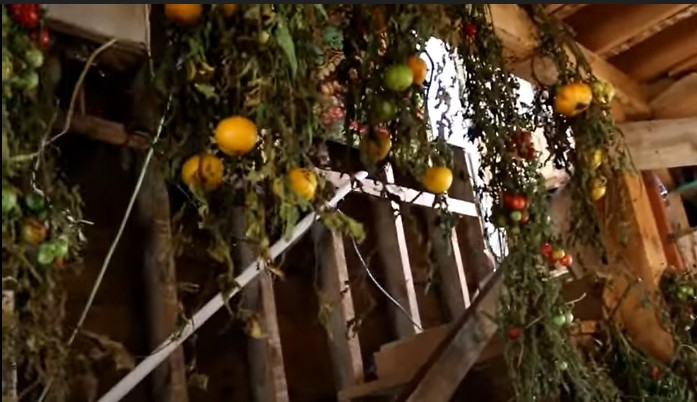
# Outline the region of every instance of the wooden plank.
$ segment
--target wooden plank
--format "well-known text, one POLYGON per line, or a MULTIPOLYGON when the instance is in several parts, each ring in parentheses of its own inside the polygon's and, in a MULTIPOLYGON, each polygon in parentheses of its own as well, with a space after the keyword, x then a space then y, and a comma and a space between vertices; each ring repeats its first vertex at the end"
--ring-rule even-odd
POLYGON ((688 4, 638 4, 630 6, 622 4, 602 5, 602 18, 589 18, 585 24, 576 24, 575 29, 577 34, 576 39, 587 48, 601 56, 605 56, 607 52, 638 35, 642 34, 647 28, 655 25, 692 6, 688 4))
MULTIPOLYGON (((247 351, 252 397, 254 402, 288 402, 289 398, 283 363, 280 335, 276 314, 275 300, 272 281, 269 274, 262 272, 259 276, 250 282, 242 291, 242 307, 255 315, 262 331, 262 338, 249 337, 247 351)), ((243 240, 238 240, 233 246, 232 251, 237 267, 246 267, 256 260, 256 254, 251 245, 243 240)), ((235 207, 234 218, 231 228, 234 239, 245 239, 246 228, 244 207, 235 207)))
POLYGON ((330 318, 331 332, 331 337, 328 342, 332 361, 334 368, 335 383, 341 390, 363 382, 363 364, 358 334, 351 336, 348 330, 348 323, 355 318, 355 314, 349 279, 343 240, 340 234, 331 231, 317 222, 312 229, 312 233, 320 264, 320 284, 324 302, 330 303, 332 309, 330 318))
POLYGON ((680 22, 664 30, 626 51, 614 57, 610 61, 619 68, 624 71, 631 77, 639 81, 649 80, 665 74, 671 68, 684 60, 697 54, 697 14, 680 22))
POLYGON ((662 242, 666 260, 671 267, 678 270, 684 270, 684 263, 676 243, 671 240, 670 235, 672 230, 666 206, 660 192, 659 187, 660 183, 656 174, 652 172, 642 172, 644 183, 656 223, 659 235, 662 242))
MULTIPOLYGON (((434 194, 404 187, 393 184, 384 185, 378 181, 367 179, 362 183, 362 186, 353 191, 361 192, 371 196, 383 198, 383 189, 391 196, 402 202, 428 207, 432 207, 434 203, 435 198, 434 194)), ((477 211, 474 203, 455 199, 448 196, 447 201, 451 212, 461 215, 470 216, 477 216, 477 211)), ((320 174, 335 185, 343 180, 346 174, 330 170, 318 169, 320 174)))
MULTIPOLYGON (((118 146, 128 147, 140 150, 146 150, 149 146, 148 140, 144 137, 128 133, 123 124, 88 115, 73 115, 70 126, 70 131, 85 136, 94 140, 103 142, 118 146)), ((60 123, 55 125, 56 129, 62 129, 63 125, 61 121, 60 123)))
POLYGON ((690 6, 675 14, 665 19, 660 22, 650 26, 645 26, 643 31, 630 39, 604 53, 603 56, 607 58, 617 55, 629 49, 646 40, 652 36, 672 26, 685 19, 697 14, 697 6, 691 4, 690 6))
MULTIPOLYGON (((416 294, 401 215, 395 218, 395 211, 399 211, 399 207, 396 203, 383 200, 374 200, 372 210, 376 229, 380 231, 378 238, 378 254, 384 268, 386 290, 407 312, 411 316, 411 320, 396 306, 388 301, 389 309, 396 334, 400 338, 408 337, 420 332, 421 322, 416 294)), ((394 181, 393 176, 388 175, 388 181, 394 181)))
POLYGON ((497 329, 497 324, 491 319, 495 314, 502 285, 502 272, 497 270, 472 305, 463 316, 454 323, 450 332, 427 362, 396 400, 398 402, 448 402, 454 394, 458 386, 469 370, 477 361, 482 352, 486 348, 497 329))
POLYGON ((556 17, 562 20, 567 18, 576 13, 589 4, 563 4, 561 5, 553 5, 556 6, 562 6, 560 7, 555 7, 550 10, 550 13, 556 17))
POLYGON ((145 49, 149 46, 149 5, 145 4, 46 4, 48 24, 57 29, 64 32, 100 42, 104 42, 111 38, 116 38, 121 42, 134 48, 145 49))
POLYGON ((624 133, 627 146, 637 169, 646 170, 694 165, 697 160, 697 117, 692 118, 672 119, 625 123, 619 126, 624 133))
MULTIPOLYGON (((522 78, 534 83, 530 58, 538 54, 539 43, 536 27, 525 12, 517 4, 490 4, 492 22, 498 36, 504 47, 504 55, 509 63, 513 72, 522 78)), ((581 46, 579 47, 589 62, 596 76, 605 81, 612 83, 616 90, 616 100, 623 105, 627 114, 633 117, 642 118, 648 117, 650 113, 645 94, 640 86, 632 79, 599 56, 581 46)), ((549 60, 537 58, 535 60, 535 74, 546 83, 556 82, 557 72, 549 60)))
POLYGON ((362 384, 339 391, 337 397, 340 402, 356 400, 355 399, 368 396, 378 397, 383 396, 390 396, 406 385, 403 378, 384 378, 362 384))
POLYGON ((654 118, 662 119, 692 117, 697 117, 697 72, 693 72, 685 76, 676 82, 658 96, 651 100, 650 105, 653 111, 654 118))
POLYGON ((374 355, 376 370, 379 379, 390 378, 401 378, 406 383, 414 376, 419 369, 428 359, 442 341, 447 335, 450 329, 450 325, 442 325, 437 327, 428 329, 410 338, 383 345, 374 355))

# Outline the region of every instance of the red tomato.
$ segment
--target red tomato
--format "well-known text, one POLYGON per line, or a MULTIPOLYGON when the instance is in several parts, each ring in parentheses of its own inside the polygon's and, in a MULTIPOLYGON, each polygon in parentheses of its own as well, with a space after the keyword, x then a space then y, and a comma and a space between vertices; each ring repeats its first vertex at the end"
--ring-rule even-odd
POLYGON ((43 49, 47 49, 50 45, 51 39, 50 34, 47 27, 45 27, 39 32, 35 31, 30 34, 33 41, 43 49))
POLYGON ((508 201, 510 201, 507 206, 511 209, 513 210, 520 211, 524 209, 527 205, 527 201, 525 197, 521 195, 515 195, 508 201))
POLYGON ((464 26, 464 32, 466 37, 473 38, 477 33, 477 27, 475 24, 469 23, 464 26))
POLYGON ((512 327, 507 330, 508 337, 509 339, 514 340, 518 339, 521 336, 522 332, 520 328, 516 327, 512 327))
POLYGON ((568 267, 572 265, 573 261, 573 257, 569 254, 565 254, 559 261, 562 266, 568 267))
POLYGON ((546 257, 550 257, 553 251, 553 247, 552 245, 548 243, 544 243, 543 245, 542 243, 540 250, 542 254, 546 257))
POLYGON ((650 369, 650 375, 653 379, 657 380, 661 378, 662 374, 661 375, 661 371, 658 367, 654 366, 650 369))

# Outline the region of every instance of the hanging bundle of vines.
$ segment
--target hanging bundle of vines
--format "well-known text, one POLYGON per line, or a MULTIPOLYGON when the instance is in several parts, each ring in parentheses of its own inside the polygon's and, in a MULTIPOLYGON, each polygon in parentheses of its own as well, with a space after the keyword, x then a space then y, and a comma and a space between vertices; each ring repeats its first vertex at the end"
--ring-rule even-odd
POLYGON ((49 33, 44 24, 44 9, 37 4, 2 5, 2 211, 3 367, 3 396, 36 390, 52 376, 57 395, 65 395, 65 363, 66 351, 63 332, 64 306, 66 298, 65 276, 74 265, 79 248, 81 235, 78 225, 81 218, 81 201, 78 193, 67 185, 57 163, 54 126, 57 116, 53 91, 57 79, 44 65, 45 51, 51 43, 49 33), (10 360, 18 369, 15 383, 5 381, 10 360))

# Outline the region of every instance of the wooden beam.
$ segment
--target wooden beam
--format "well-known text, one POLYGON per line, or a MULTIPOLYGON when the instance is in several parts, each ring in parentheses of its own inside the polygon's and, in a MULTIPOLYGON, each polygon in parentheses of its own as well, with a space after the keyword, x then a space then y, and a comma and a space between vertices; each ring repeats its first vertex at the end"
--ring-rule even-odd
MULTIPOLYGON (((498 36, 504 47, 504 55, 511 66, 514 73, 534 84, 531 59, 539 53, 539 42, 536 27, 525 12, 517 4, 490 4, 492 22, 498 36)), ((579 45, 582 52, 590 64, 595 75, 602 80, 612 83, 616 90, 616 99, 625 109, 626 113, 632 117, 645 118, 650 115, 650 110, 643 90, 637 83, 622 72, 599 56, 579 45)), ((550 60, 536 58, 532 60, 535 66, 535 73, 544 83, 552 83, 556 81, 557 72, 550 60)))
POLYGON ((395 209, 399 212, 399 206, 386 200, 374 200, 372 210, 375 226, 380 232, 378 239, 378 254, 383 265, 386 282, 385 286, 388 293, 404 308, 411 318, 407 317, 398 307, 387 301, 394 328, 398 338, 405 338, 421 332, 421 324, 420 315, 406 243, 403 224, 401 216, 395 217, 395 209))
POLYGON ((497 324, 492 318, 495 314, 498 303, 499 296, 502 286, 502 272, 497 269, 471 307, 454 323, 448 336, 443 340, 427 362, 419 371, 412 381, 398 397, 396 402, 446 402, 451 399, 463 378, 476 362, 489 343, 497 329, 497 324))
POLYGON ((659 189, 660 182, 656 174, 652 172, 642 172, 644 183, 651 206, 665 254, 666 261, 672 269, 684 270, 684 263, 676 243, 672 241, 670 236, 672 232, 671 223, 668 214, 667 208, 659 189))
MULTIPOLYGON (((697 6, 689 5, 690 6, 674 14, 668 18, 664 19, 660 22, 650 26, 643 26, 644 30, 640 33, 635 35, 630 39, 625 41, 604 53, 603 56, 607 58, 617 55, 629 49, 646 40, 656 34, 672 26, 685 19, 697 14, 697 6)), ((632 7, 627 7, 627 5, 621 5, 628 9, 638 6, 639 5, 632 5, 632 7)))
POLYGON ((347 388, 363 382, 363 364, 358 334, 351 336, 348 330, 348 323, 355 318, 355 314, 352 295, 349 283, 349 278, 343 241, 341 234, 329 230, 318 222, 312 229, 312 234, 320 265, 320 283, 323 301, 330 304, 331 308, 330 324, 331 336, 328 342, 332 361, 334 368, 335 384, 340 389, 347 388))
POLYGON ((667 73, 672 67, 697 54, 697 14, 680 22, 655 35, 623 53, 613 57, 610 61, 619 68, 624 71, 631 77, 639 81, 651 80, 667 73))
POLYGON ((697 117, 697 72, 692 72, 676 82, 650 102, 654 118, 661 119, 692 117, 697 117))
POLYGON ((547 12, 562 20, 569 17, 588 5, 589 4, 550 4, 545 7, 547 12))
MULTIPOLYGON (((94 140, 103 142, 118 146, 133 148, 140 150, 146 150, 149 146, 148 140, 145 137, 132 134, 127 132, 123 124, 88 115, 73 115, 70 126, 70 131, 85 136, 94 140)), ((55 125, 56 130, 62 129, 63 125, 60 121, 59 124, 55 125)))
POLYGON ((672 67, 668 73, 668 77, 678 77, 682 75, 691 71, 697 71, 697 55, 687 58, 683 61, 672 67))
POLYGON ((602 17, 589 18, 584 24, 576 24, 575 29, 577 34, 576 39, 590 50, 604 57, 608 52, 624 43, 641 34, 649 28, 691 7, 691 4, 638 4, 630 6, 622 4, 599 5, 598 12, 602 11, 602 17))
MULTIPOLYGON (((435 194, 408 188, 392 184, 384 184, 378 181, 366 179, 359 188, 354 191, 380 198, 384 198, 385 191, 392 199, 396 199, 402 202, 428 207, 432 207, 435 199, 435 194)), ((477 211, 474 203, 446 197, 450 212, 466 216, 477 216, 477 211)), ((330 170, 318 169, 321 175, 334 184, 339 183, 346 174, 330 170)))
POLYGON ((618 126, 625 135, 625 140, 633 161, 638 170, 647 170, 694 165, 697 160, 697 117, 692 118, 672 119, 625 123, 618 126))

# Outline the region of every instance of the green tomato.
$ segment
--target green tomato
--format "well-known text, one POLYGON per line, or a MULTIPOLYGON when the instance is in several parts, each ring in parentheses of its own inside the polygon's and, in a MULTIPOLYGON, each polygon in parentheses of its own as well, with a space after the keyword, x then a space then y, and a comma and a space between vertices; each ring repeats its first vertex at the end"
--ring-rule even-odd
POLYGON ((687 296, 688 297, 693 297, 695 294, 695 289, 692 287, 688 285, 682 285, 678 288, 678 292, 687 296))
POLYGON ((35 48, 30 48, 25 54, 25 59, 28 65, 33 68, 38 68, 44 63, 44 58, 43 54, 39 49, 35 48))
POLYGON ((388 89, 399 92, 406 90, 413 84, 413 74, 410 68, 404 64, 397 65, 394 65, 387 67, 384 77, 384 84, 388 89))
POLYGON ((51 242, 52 249, 53 253, 56 258, 64 258, 68 255, 69 249, 69 244, 66 238, 61 237, 51 242))
POLYGON ((376 119, 380 122, 386 122, 392 120, 396 116, 397 112, 397 108, 394 103, 386 99, 382 99, 377 101, 374 108, 376 119))
POLYGON ((499 212, 496 212, 492 214, 491 220, 494 225, 500 228, 506 227, 507 225, 507 220, 505 215, 499 212))
POLYGON ((36 88, 38 86, 39 82, 39 78, 38 74, 34 71, 29 71, 26 75, 22 77, 21 82, 23 88, 27 90, 32 90, 36 88))
POLYGON ((516 226, 513 226, 508 229, 509 233, 513 235, 517 235, 520 234, 520 227, 516 226))
POLYGON ((46 199, 41 195, 35 192, 32 192, 27 195, 24 200, 27 207, 31 210, 35 212, 40 212, 45 209, 46 205, 46 199))
POLYGON ((572 324, 574 320, 574 316, 572 312, 571 311, 567 311, 565 314, 565 323, 566 325, 570 325, 572 324))
POLYGON ((10 212, 17 208, 18 201, 17 198, 17 194, 11 187, 7 186, 3 186, 2 191, 2 209, 3 215, 10 212))
POLYGON ((512 211, 509 216, 510 216, 510 219, 514 222, 520 222, 523 216, 521 211, 512 211))
POLYGON ((566 315, 562 313, 556 315, 552 318, 552 322, 554 326, 559 328, 563 327, 566 323, 566 315))
POLYGON ((257 40, 260 45, 264 45, 267 44, 271 36, 269 32, 265 30, 263 30, 259 32, 257 40))
POLYGON ((42 265, 50 265, 55 260, 56 256, 55 256, 53 247, 51 243, 43 243, 38 247, 37 258, 37 262, 42 265))

